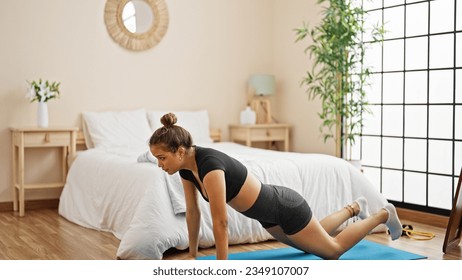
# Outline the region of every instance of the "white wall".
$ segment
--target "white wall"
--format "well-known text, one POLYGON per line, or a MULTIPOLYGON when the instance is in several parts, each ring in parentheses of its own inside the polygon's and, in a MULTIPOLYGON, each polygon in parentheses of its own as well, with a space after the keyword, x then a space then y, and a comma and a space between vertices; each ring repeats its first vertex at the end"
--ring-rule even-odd
MULTIPOLYGON (((303 43, 295 44, 293 29, 311 17, 316 18, 315 0, 190 0, 167 0, 170 22, 167 33, 159 45, 147 51, 134 52, 123 49, 113 41, 106 31, 103 16, 105 1, 81 0, 17 0, 3 1, 0 13, 0 32, 2 39, 0 46, 0 144, 0 202, 11 201, 10 167, 10 142, 9 125, 35 125, 37 104, 28 102, 24 97, 27 86, 26 80, 34 80, 40 78, 61 82, 62 98, 49 101, 50 125, 80 125, 80 112, 85 111, 124 110, 137 108, 156 109, 207 109, 210 114, 212 127, 221 128, 225 139, 228 135, 228 124, 237 122, 245 103, 246 81, 250 74, 266 72, 276 74, 278 82, 278 94, 273 99, 274 115, 278 120, 294 124, 292 147, 294 151, 334 153, 331 145, 320 142, 317 132, 316 102, 308 101, 298 83, 307 68, 308 58, 303 52, 303 43)), ((41 151, 33 151, 27 161, 28 179, 54 177, 36 168, 36 164, 51 161, 57 154, 48 156, 41 151)), ((27 199, 58 197, 59 193, 43 191, 25 194, 27 199)))
POLYGON ((312 41, 308 38, 295 44, 296 35, 294 29, 302 26, 304 22, 309 23, 310 27, 316 25, 321 19, 321 9, 316 0, 299 0, 281 1, 275 0, 274 19, 273 55, 274 67, 274 72, 278 79, 278 93, 275 98, 277 103, 275 114, 280 117, 280 121, 293 124, 292 137, 292 150, 299 152, 308 152, 323 153, 335 155, 335 145, 332 143, 324 143, 318 131, 321 123, 317 115, 321 105, 319 100, 311 101, 305 92, 305 88, 300 86, 300 82, 305 75, 306 71, 311 68, 311 62, 308 55, 304 50, 312 41))

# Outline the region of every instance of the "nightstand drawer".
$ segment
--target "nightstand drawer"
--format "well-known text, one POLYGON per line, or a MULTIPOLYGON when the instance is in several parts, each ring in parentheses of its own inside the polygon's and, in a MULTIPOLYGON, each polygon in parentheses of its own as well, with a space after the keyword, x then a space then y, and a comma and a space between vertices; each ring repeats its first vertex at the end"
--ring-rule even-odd
POLYGON ((46 146, 65 146, 70 144, 71 140, 71 133, 67 132, 29 132, 24 134, 24 145, 27 146, 43 145, 46 146))
POLYGON ((254 129, 250 130, 250 136, 253 141, 266 141, 275 140, 273 141, 280 140, 285 140, 286 138, 286 130, 283 128, 262 128, 260 129, 254 129))

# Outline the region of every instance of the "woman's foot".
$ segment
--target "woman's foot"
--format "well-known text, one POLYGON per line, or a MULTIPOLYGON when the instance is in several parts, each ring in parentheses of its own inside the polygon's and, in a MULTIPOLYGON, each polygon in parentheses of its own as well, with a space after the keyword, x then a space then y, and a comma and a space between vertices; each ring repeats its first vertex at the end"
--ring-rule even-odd
POLYGON ((353 204, 353 207, 355 211, 355 215, 364 220, 365 219, 370 216, 370 214, 368 210, 368 206, 366 198, 362 197, 356 199, 353 204))
POLYGON ((402 232, 402 225, 397 214, 396 209, 393 204, 389 203, 383 208, 388 212, 388 218, 385 224, 388 227, 392 241, 397 239, 401 236, 402 232))

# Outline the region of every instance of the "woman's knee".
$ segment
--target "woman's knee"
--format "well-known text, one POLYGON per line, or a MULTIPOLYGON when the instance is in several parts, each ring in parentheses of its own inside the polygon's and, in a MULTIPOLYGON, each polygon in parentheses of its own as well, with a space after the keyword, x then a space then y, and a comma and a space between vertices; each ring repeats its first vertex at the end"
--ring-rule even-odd
POLYGON ((329 252, 325 252, 328 253, 323 256, 319 256, 326 260, 338 260, 342 254, 343 253, 337 250, 333 250, 329 252))
POLYGON ((321 229, 319 222, 315 219, 310 222, 308 226, 301 231, 293 235, 287 237, 302 250, 307 253, 311 253, 316 255, 323 259, 330 260, 335 260, 339 259, 344 252, 342 246, 338 242, 335 237, 330 236, 326 232, 321 229))
POLYGON ((338 260, 340 257, 344 252, 337 244, 332 244, 320 249, 313 252, 306 252, 308 253, 312 253, 323 259, 328 260, 338 260))

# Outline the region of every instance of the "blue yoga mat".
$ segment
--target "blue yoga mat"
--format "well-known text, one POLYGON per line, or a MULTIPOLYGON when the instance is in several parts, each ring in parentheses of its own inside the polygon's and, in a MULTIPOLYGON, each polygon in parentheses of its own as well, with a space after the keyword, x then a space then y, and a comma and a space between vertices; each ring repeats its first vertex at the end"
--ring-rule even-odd
MULTIPOLYGON (((426 257, 421 255, 416 254, 397 249, 366 240, 362 240, 356 245, 341 256, 340 260, 407 260, 426 259, 426 257)), ((294 248, 288 247, 289 248, 284 248, 268 250, 264 250, 229 254, 228 259, 231 260, 319 260, 322 259, 312 254, 308 254, 294 248)), ((213 255, 211 256, 206 256, 198 258, 200 260, 211 260, 217 258, 213 255)))

